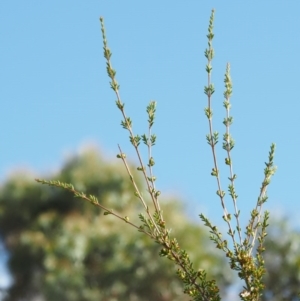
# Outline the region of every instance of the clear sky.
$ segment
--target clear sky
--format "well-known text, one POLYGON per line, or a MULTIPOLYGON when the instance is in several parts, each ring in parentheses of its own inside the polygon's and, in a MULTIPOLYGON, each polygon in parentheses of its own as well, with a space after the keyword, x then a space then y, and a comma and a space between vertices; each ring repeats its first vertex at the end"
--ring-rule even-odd
MULTIPOLYGON (((206 80, 204 51, 207 45, 206 35, 211 8, 215 8, 215 31, 214 47, 216 55, 213 64, 213 81, 217 90, 213 99, 215 129, 223 135, 224 129, 222 122, 225 112, 223 107, 224 75, 226 63, 230 61, 233 86, 232 109, 234 120, 231 130, 237 145, 232 153, 234 169, 238 176, 236 187, 239 196, 238 205, 242 212, 242 219, 246 221, 257 199, 270 144, 275 141, 277 147, 275 159, 278 170, 270 186, 267 209, 288 216, 296 226, 300 226, 299 217, 300 205, 298 192, 300 161, 300 104, 299 100, 300 40, 299 1, 229 1, 118 1, 114 0, 106 1, 0 1, 0 33, 1 43, 0 70, 1 132, 0 176, 3 181, 12 170, 26 168, 45 173, 60 167, 68 154, 76 152, 85 145, 93 143, 99 146, 110 161, 118 151, 117 144, 121 145, 130 158, 135 159, 134 153, 128 142, 128 134, 120 127, 121 116, 114 103, 115 96, 109 85, 103 56, 99 17, 104 16, 108 41, 113 54, 112 59, 113 66, 117 71, 117 79, 121 86, 121 96, 126 105, 126 113, 132 118, 135 133, 143 134, 147 127, 145 109, 150 100, 157 100, 157 116, 154 131, 157 135, 157 143, 152 152, 156 161, 155 172, 158 179, 157 184, 164 194, 179 194, 186 202, 191 217, 195 219, 200 212, 207 214, 218 225, 222 213, 216 191, 215 179, 210 176, 212 165, 212 156, 205 139, 208 129, 207 120, 203 110, 207 101, 203 91, 206 80)), ((219 154, 224 190, 226 190, 228 171, 222 163, 226 155, 219 144, 219 154)))

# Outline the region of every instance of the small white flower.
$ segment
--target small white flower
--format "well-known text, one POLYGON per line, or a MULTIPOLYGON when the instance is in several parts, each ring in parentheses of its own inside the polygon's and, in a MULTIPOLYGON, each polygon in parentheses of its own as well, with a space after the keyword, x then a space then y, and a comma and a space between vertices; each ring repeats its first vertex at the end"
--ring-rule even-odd
POLYGON ((250 292, 246 290, 244 290, 244 291, 240 293, 241 297, 243 297, 244 298, 249 296, 250 294, 250 292))

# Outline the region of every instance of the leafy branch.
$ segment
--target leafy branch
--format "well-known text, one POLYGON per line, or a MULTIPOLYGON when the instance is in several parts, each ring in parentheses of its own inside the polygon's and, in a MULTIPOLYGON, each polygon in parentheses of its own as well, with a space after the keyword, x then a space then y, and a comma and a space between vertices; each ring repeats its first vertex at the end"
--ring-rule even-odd
MULTIPOLYGON (((269 213, 262 211, 262 206, 267 200, 267 188, 276 170, 273 161, 275 150, 275 144, 271 145, 268 161, 264 170, 264 176, 255 208, 251 212, 249 222, 245 230, 245 238, 243 238, 240 220, 240 212, 237 205, 238 196, 236 192, 235 183, 237 176, 233 170, 233 161, 231 152, 235 145, 234 140, 231 135, 230 127, 233 123, 233 118, 230 114, 232 90, 232 83, 230 73, 230 65, 227 63, 224 81, 225 87, 223 105, 226 111, 226 115, 223 121, 225 128, 222 147, 226 151, 225 164, 229 169, 229 176, 228 193, 233 203, 234 212, 232 221, 232 215, 227 209, 225 199, 226 192, 222 190, 216 147, 220 134, 213 129, 213 121, 212 98, 215 90, 211 77, 213 68, 212 63, 214 56, 214 50, 212 44, 214 36, 213 29, 214 11, 213 9, 209 20, 208 35, 208 46, 205 51, 207 79, 207 84, 204 88, 204 92, 207 97, 207 106, 204 111, 208 121, 209 132, 205 137, 212 150, 213 164, 211 175, 216 178, 217 186, 217 193, 223 210, 223 219, 227 225, 229 238, 234 246, 231 250, 227 240, 223 238, 221 232, 203 214, 199 215, 205 226, 209 228, 210 236, 216 247, 224 252, 229 261, 230 268, 237 271, 244 284, 243 291, 239 292, 241 300, 250 301, 259 301, 264 287, 262 280, 265 270, 263 257, 265 236, 267 236, 266 229, 268 225, 269 213)), ((152 154, 152 148, 156 142, 156 135, 151 132, 155 120, 156 102, 151 100, 146 109, 148 117, 148 129, 147 134, 135 135, 133 129, 133 123, 130 117, 125 113, 125 105, 120 98, 120 87, 116 79, 116 71, 112 68, 111 58, 112 54, 108 46, 103 18, 100 18, 102 36, 103 40, 103 52, 106 63, 106 68, 110 81, 110 85, 116 96, 116 105, 122 114, 121 126, 129 132, 129 140, 135 150, 139 163, 137 169, 142 173, 151 202, 144 198, 143 194, 134 177, 126 158, 126 155, 118 144, 119 152, 117 156, 123 163, 134 189, 134 194, 142 204, 145 212, 139 214, 140 225, 131 222, 128 216, 124 216, 102 205, 95 196, 85 194, 76 190, 73 185, 57 181, 35 180, 40 183, 65 189, 72 193, 76 197, 80 198, 103 210, 105 215, 111 215, 132 226, 152 239, 161 246, 160 256, 169 258, 178 267, 177 274, 183 284, 185 293, 197 301, 217 301, 221 300, 218 287, 215 280, 208 280, 206 271, 202 269, 196 270, 186 251, 182 249, 176 239, 171 236, 164 219, 159 200, 160 193, 155 184, 156 179, 153 168, 156 164, 152 154), (147 159, 145 164, 140 152, 141 141, 147 148, 147 159)))
POLYGON ((275 150, 275 144, 271 145, 269 156, 264 173, 265 176, 262 184, 256 206, 252 211, 250 219, 245 231, 246 237, 243 241, 239 217, 240 213, 237 206, 237 200, 238 196, 235 187, 235 181, 237 176, 233 171, 233 165, 231 152, 235 145, 235 143, 230 133, 230 127, 233 122, 233 118, 230 114, 231 105, 230 100, 232 93, 232 83, 230 73, 230 65, 227 63, 224 82, 225 83, 224 100, 223 105, 226 111, 226 116, 223 121, 226 129, 223 138, 223 148, 226 152, 225 163, 229 168, 229 180, 228 191, 234 206, 234 214, 236 225, 235 230, 231 223, 231 215, 226 208, 225 193, 222 189, 216 151, 216 146, 218 142, 219 133, 213 131, 213 125, 212 96, 215 91, 214 86, 211 81, 212 65, 212 61, 214 57, 214 50, 212 46, 212 42, 214 37, 213 30, 213 26, 214 10, 212 13, 208 30, 208 47, 205 51, 205 56, 207 59, 206 70, 208 77, 208 83, 204 88, 204 92, 207 96, 208 104, 204 111, 209 123, 209 134, 207 134, 206 139, 211 148, 213 157, 213 166, 211 175, 216 177, 218 190, 216 192, 220 199, 224 214, 222 219, 227 223, 228 229, 227 234, 230 236, 233 243, 233 250, 230 250, 227 245, 227 240, 223 239, 221 234, 202 213, 199 217, 210 230, 211 239, 215 244, 217 248, 222 250, 229 259, 230 269, 237 270, 240 278, 244 281, 245 285, 243 290, 240 294, 241 299, 247 301, 259 301, 264 287, 262 280, 265 271, 264 262, 262 254, 265 250, 263 246, 264 240, 267 234, 266 231, 268 224, 269 213, 265 212, 262 218, 262 206, 267 200, 267 187, 270 183, 271 178, 274 174, 276 170, 274 166, 273 161, 275 150), (253 254, 253 249, 257 241, 256 255, 253 254), (238 240, 236 237, 237 232, 238 240))

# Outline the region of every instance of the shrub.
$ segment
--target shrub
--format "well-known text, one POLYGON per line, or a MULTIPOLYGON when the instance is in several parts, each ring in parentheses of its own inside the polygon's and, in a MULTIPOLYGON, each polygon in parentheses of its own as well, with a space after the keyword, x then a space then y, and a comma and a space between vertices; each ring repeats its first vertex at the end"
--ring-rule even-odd
MULTIPOLYGON (((207 63, 205 68, 208 80, 207 84, 204 88, 204 92, 207 98, 207 106, 204 111, 208 122, 209 129, 206 139, 212 151, 213 165, 211 176, 216 178, 217 188, 216 192, 223 210, 223 219, 228 227, 227 238, 223 238, 217 227, 204 215, 200 214, 201 219, 210 232, 210 238, 216 248, 222 250, 229 263, 230 268, 236 272, 243 283, 243 288, 239 295, 241 300, 250 301, 260 300, 264 289, 263 279, 265 272, 265 263, 263 257, 265 239, 267 235, 266 229, 268 225, 269 213, 263 211, 263 206, 267 199, 267 188, 276 169, 273 162, 275 150, 275 144, 271 145, 267 162, 265 164, 263 179, 257 201, 251 213, 245 231, 241 229, 240 214, 237 204, 238 196, 235 189, 235 180, 237 176, 233 171, 233 161, 231 152, 235 144, 230 132, 230 127, 233 122, 233 118, 230 114, 232 89, 229 64, 227 64, 224 81, 225 85, 224 98, 225 117, 223 121, 225 129, 222 139, 222 147, 226 153, 225 164, 228 168, 229 175, 228 194, 229 198, 233 204, 234 212, 232 213, 227 210, 225 196, 226 194, 222 187, 220 176, 219 162, 217 158, 216 147, 219 141, 219 133, 213 130, 213 122, 212 97, 215 90, 211 79, 214 54, 212 43, 214 36, 213 30, 214 12, 212 10, 207 34, 208 46, 205 52, 207 63)), ((104 215, 111 215, 147 236, 160 246, 160 256, 165 257, 177 266, 177 274, 183 285, 183 291, 194 300, 203 301, 217 301, 221 300, 219 288, 215 280, 209 278, 205 269, 197 269, 191 260, 189 255, 180 245, 176 238, 172 236, 160 205, 160 192, 155 183, 156 178, 154 171, 155 162, 152 152, 152 148, 156 142, 156 135, 152 133, 152 128, 155 121, 156 102, 151 101, 147 107, 148 121, 148 133, 141 135, 135 135, 132 126, 132 121, 125 111, 125 105, 121 100, 118 83, 116 79, 116 71, 112 68, 111 58, 112 54, 108 46, 103 18, 100 18, 103 41, 104 56, 106 60, 107 73, 110 79, 110 85, 116 96, 116 105, 121 113, 123 119, 121 124, 124 129, 129 132, 129 139, 137 155, 139 165, 137 169, 141 174, 145 182, 148 197, 144 197, 144 192, 137 182, 131 167, 127 162, 126 155, 120 146, 117 156, 123 163, 133 187, 134 195, 143 207, 143 212, 139 213, 139 223, 133 221, 129 216, 121 214, 114 210, 107 207, 93 195, 79 191, 71 184, 59 181, 53 181, 37 179, 40 183, 62 188, 71 192, 76 197, 88 202, 92 205, 102 209, 104 215), (142 158, 140 150, 141 144, 145 145, 148 151, 147 159, 142 158)))

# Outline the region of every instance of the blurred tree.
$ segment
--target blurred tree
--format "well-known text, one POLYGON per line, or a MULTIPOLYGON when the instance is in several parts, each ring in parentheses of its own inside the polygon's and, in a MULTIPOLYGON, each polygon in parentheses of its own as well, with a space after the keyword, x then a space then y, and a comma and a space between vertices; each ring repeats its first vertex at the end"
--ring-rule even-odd
POLYGON ((264 256, 266 265, 267 273, 265 276, 265 282, 266 288, 262 300, 265 301, 295 301, 300 299, 296 296, 300 291, 300 231, 292 230, 286 220, 282 219, 270 223, 271 225, 268 229, 268 235, 265 244, 266 251, 264 256))
MULTIPOLYGON (((6 301, 61 300, 74 301, 97 300, 112 301, 117 300, 139 301, 147 300, 166 301, 189 300, 182 292, 182 286, 177 278, 174 266, 167 259, 158 257, 160 247, 144 235, 111 216, 104 216, 99 209, 79 199, 74 199, 72 195, 63 190, 35 183, 28 175, 17 175, 6 181, 0 191, 0 229, 2 238, 10 255, 9 266, 14 282, 8 292, 6 301)), ((81 191, 97 196, 102 203, 134 221, 143 209, 133 195, 133 190, 123 165, 104 162, 103 158, 95 150, 90 150, 69 160, 58 174, 54 175, 53 179, 71 183, 81 191)), ((174 225, 173 234, 189 253, 196 266, 210 271, 210 276, 217 278, 221 288, 225 288, 231 278, 230 270, 226 268, 225 262, 213 248, 213 244, 209 240, 206 230, 188 221, 179 202, 175 200, 163 202, 164 215, 169 225, 174 225)), ((137 183, 142 187, 142 183, 139 174, 135 174, 137 183)))

